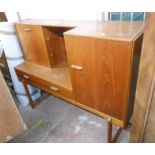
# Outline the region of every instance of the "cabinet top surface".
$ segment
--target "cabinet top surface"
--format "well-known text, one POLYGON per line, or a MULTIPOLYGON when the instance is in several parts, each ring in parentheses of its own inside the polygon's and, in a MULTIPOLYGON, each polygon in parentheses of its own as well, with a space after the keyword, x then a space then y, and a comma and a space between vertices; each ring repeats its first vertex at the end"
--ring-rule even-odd
POLYGON ((75 21, 55 20, 45 20, 27 19, 29 20, 24 20, 14 23, 16 24, 35 25, 45 26, 56 27, 67 27, 71 28, 71 30, 64 32, 64 35, 74 36, 91 37, 105 39, 117 40, 130 41, 134 40, 135 38, 143 32, 145 24, 144 22, 137 22, 117 21, 75 21))

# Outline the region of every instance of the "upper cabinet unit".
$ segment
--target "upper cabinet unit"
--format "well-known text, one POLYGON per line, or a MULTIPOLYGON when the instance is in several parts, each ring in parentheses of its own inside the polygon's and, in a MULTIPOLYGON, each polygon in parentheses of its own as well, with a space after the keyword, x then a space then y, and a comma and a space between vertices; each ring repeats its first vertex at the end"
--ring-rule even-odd
POLYGON ((23 49, 24 55, 27 61, 43 66, 48 68, 53 67, 63 62, 63 61, 67 61, 66 49, 65 46, 63 33, 66 31, 71 29, 72 28, 58 27, 40 26, 36 25, 22 24, 16 24, 16 28, 20 39, 21 44, 23 49))

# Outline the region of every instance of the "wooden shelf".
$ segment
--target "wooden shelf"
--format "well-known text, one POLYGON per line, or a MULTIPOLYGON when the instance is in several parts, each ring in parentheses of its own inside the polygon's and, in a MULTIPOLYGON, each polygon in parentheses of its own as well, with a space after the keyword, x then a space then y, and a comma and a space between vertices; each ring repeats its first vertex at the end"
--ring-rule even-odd
POLYGON ((71 82, 70 73, 68 65, 66 61, 64 61, 62 62, 53 68, 52 69, 41 66, 30 62, 26 62, 16 67, 16 69, 17 69, 25 73, 36 77, 46 81, 52 83, 56 85, 64 88, 70 91, 72 91, 72 86, 71 82))
POLYGON ((52 68, 53 67, 54 67, 60 63, 65 60, 67 60, 67 56, 66 51, 64 38, 63 33, 69 30, 70 30, 70 28, 60 27, 51 27, 43 26, 42 29, 45 42, 46 48, 46 50, 49 56, 49 60, 52 68))

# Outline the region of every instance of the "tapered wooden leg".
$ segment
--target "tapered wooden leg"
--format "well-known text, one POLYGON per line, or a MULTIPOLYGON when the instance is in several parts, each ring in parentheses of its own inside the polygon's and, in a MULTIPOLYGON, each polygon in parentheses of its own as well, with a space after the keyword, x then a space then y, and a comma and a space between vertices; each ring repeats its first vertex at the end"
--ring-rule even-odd
POLYGON ((27 97, 28 97, 29 103, 30 104, 33 109, 34 107, 34 106, 32 98, 28 88, 27 84, 25 80, 22 80, 23 85, 25 89, 27 97))
POLYGON ((118 127, 117 126, 117 130, 112 140, 112 143, 115 143, 117 140, 122 130, 122 128, 118 127))
POLYGON ((118 127, 117 126, 117 130, 113 138, 112 137, 112 120, 110 117, 107 121, 108 128, 107 129, 107 142, 110 143, 115 143, 117 140, 122 130, 122 128, 118 127))
POLYGON ((110 143, 111 143, 112 135, 112 119, 110 118, 107 120, 108 124, 107 135, 107 142, 110 143))
POLYGON ((27 84, 25 80, 22 80, 23 85, 26 92, 26 94, 28 98, 30 106, 33 108, 37 107, 41 102, 49 96, 49 94, 45 94, 40 97, 40 98, 35 101, 34 102, 29 91, 27 84))

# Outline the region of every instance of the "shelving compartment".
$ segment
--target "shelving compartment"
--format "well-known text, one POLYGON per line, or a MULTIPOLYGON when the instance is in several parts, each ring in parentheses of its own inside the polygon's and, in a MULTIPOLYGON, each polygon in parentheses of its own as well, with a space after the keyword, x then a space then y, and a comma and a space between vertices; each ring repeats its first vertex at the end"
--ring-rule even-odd
POLYGON ((61 27, 53 27, 43 26, 42 28, 45 41, 46 49, 47 49, 47 53, 48 53, 51 66, 52 67, 54 67, 59 64, 63 62, 63 61, 67 62, 67 57, 65 44, 64 39, 63 33, 73 28, 61 27))

